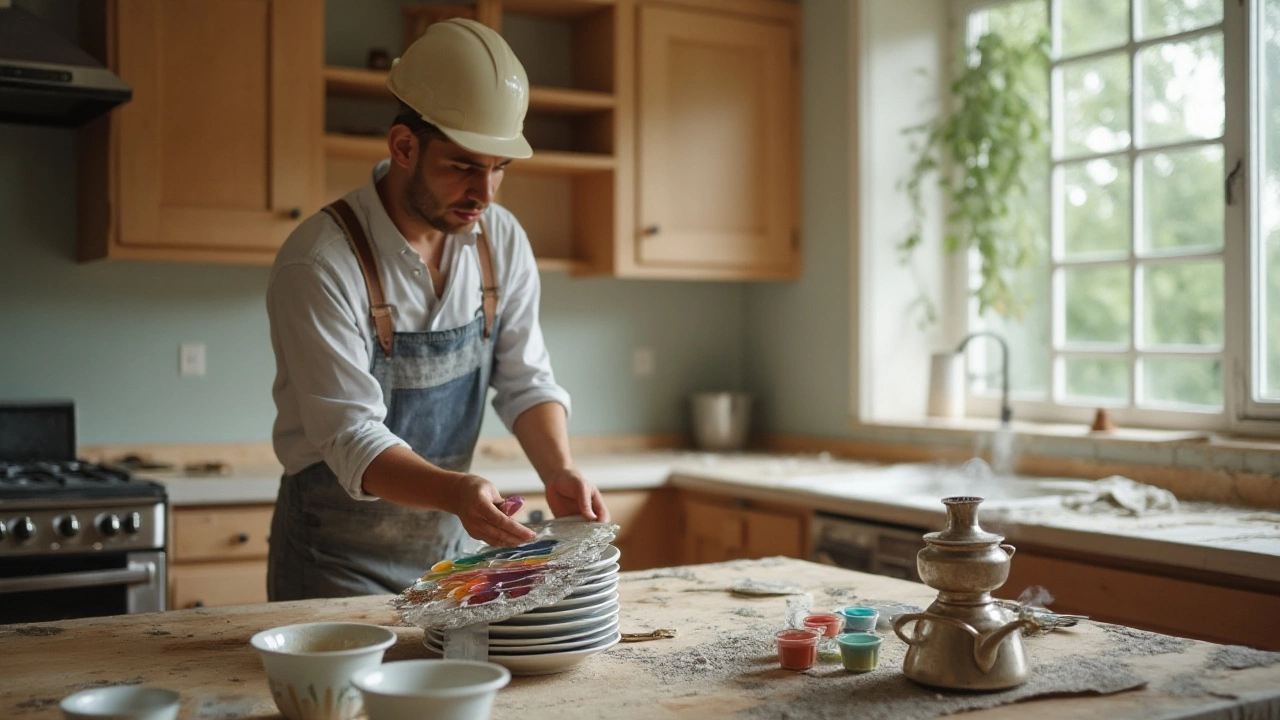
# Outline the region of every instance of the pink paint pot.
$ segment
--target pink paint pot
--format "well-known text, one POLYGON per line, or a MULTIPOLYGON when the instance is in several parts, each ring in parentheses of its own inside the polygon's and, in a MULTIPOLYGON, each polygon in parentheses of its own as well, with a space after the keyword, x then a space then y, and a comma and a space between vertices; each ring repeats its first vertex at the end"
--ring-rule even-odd
POLYGON ((806 616, 803 621, 804 627, 819 630, 824 638, 833 638, 840 634, 844 626, 844 619, 839 615, 832 613, 820 613, 806 616))
POLYGON ((802 629, 789 629, 778 632, 776 636, 779 663, 783 669, 799 671, 804 671, 813 667, 817 660, 817 644, 822 635, 822 630, 808 628, 802 629))

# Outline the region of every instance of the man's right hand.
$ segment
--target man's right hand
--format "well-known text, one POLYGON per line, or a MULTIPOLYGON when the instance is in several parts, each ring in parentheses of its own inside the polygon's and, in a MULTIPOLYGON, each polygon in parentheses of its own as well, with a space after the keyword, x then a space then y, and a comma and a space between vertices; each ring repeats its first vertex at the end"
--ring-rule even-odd
POLYGON ((503 499, 495 486, 489 481, 475 475, 467 475, 456 484, 453 506, 448 509, 459 517, 464 528, 470 536, 493 546, 511 547, 531 541, 535 536, 534 532, 503 513, 497 506, 503 499))

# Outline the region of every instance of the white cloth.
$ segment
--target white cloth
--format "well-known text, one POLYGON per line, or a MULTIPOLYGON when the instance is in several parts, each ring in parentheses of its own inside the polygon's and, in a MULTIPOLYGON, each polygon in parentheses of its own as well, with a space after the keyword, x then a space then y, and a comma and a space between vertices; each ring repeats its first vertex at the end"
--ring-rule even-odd
MULTIPOLYGON (((381 388, 370 372, 372 351, 380 352, 364 279, 342 231, 325 212, 305 219, 284 243, 272 267, 267 292, 267 307, 277 371, 272 393, 278 411, 273 431, 273 447, 287 474, 294 474, 317 462, 326 461, 352 498, 374 499, 361 491, 363 473, 375 456, 394 445, 409 446, 383 425, 387 413, 381 388)), ((490 385, 496 390, 492 404, 508 430, 524 410, 552 400, 570 410, 569 394, 555 382, 538 320, 540 280, 526 233, 509 211, 495 204, 484 212, 499 295, 495 360, 490 385)), ((398 231, 382 206, 374 183, 388 171, 389 160, 375 167, 369 184, 344 196, 366 228, 377 256, 387 303, 392 306, 396 332, 439 331, 464 326, 473 321, 480 306, 481 278, 475 232, 453 233, 446 238, 440 269, 449 275, 442 297, 436 298, 427 264, 398 231)))
POLYGON ((1142 483, 1118 475, 1108 477, 1091 483, 1091 490, 1080 495, 1064 498, 1063 503, 1069 508, 1081 510, 1100 504, 1113 507, 1127 514, 1138 516, 1150 513, 1165 512, 1177 512, 1178 502, 1176 496, 1168 490, 1142 483))

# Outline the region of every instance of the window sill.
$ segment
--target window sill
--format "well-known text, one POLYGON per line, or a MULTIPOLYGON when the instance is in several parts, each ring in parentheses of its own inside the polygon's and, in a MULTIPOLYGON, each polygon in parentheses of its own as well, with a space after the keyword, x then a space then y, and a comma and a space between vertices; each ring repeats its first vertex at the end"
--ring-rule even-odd
MULTIPOLYGON (((1097 470, 1123 474, 1128 466, 1185 471, 1197 474, 1223 475, 1280 476, 1280 442, 1204 431, 1182 431, 1126 428, 1096 433, 1081 425, 1015 421, 1011 425, 1014 440, 1013 457, 1020 471, 1030 464, 1038 476, 1061 472, 1075 476, 1090 470, 1080 463, 1098 466, 1097 470)), ((947 450, 948 455, 984 456, 988 453, 999 424, 994 418, 922 418, 851 422, 850 428, 858 439, 889 445, 927 447, 947 450)))

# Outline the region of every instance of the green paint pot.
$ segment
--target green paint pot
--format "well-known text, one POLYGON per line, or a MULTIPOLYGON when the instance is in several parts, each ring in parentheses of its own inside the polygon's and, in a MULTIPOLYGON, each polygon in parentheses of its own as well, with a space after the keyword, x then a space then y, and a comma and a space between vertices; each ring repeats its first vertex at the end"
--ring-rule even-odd
POLYGON ((846 633, 838 636, 837 641, 840 649, 842 664, 847 671, 859 673, 871 671, 877 667, 879 659, 879 650, 882 643, 882 637, 869 633, 846 633))

